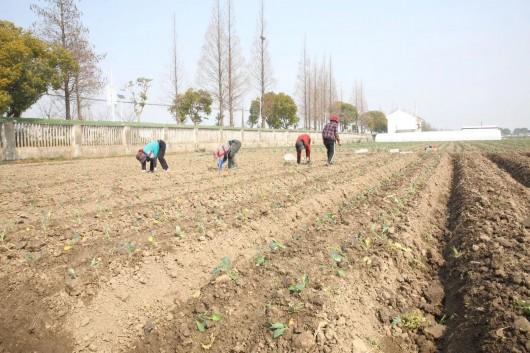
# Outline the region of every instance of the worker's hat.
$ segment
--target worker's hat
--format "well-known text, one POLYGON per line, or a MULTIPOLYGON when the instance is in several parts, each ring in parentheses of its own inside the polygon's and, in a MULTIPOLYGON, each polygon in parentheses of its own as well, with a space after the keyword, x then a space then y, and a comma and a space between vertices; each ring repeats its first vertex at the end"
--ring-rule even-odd
POLYGON ((331 115, 330 117, 330 121, 333 121, 338 123, 339 121, 339 117, 336 115, 331 115))

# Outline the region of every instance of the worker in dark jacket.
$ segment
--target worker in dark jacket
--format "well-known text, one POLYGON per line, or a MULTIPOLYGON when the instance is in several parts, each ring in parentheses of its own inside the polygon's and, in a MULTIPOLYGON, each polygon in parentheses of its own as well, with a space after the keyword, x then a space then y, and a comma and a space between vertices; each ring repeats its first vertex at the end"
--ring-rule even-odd
POLYGON ((219 171, 223 169, 224 164, 228 159, 228 167, 229 169, 237 167, 235 160, 235 156, 238 152, 241 147, 241 142, 235 139, 234 140, 230 140, 227 144, 221 145, 213 152, 214 156, 214 159, 217 159, 217 165, 219 171))
POLYGON ((338 132, 338 127, 339 119, 337 115, 332 115, 329 122, 325 125, 322 132, 323 142, 326 148, 327 152, 327 165, 333 164, 333 160, 335 149, 335 143, 338 143, 340 146, 340 140, 338 132))
POLYGON ((306 160, 308 164, 309 162, 310 164, 311 143, 311 137, 307 134, 303 134, 299 135, 296 141, 295 146, 297 153, 297 163, 300 164, 301 162, 301 158, 302 150, 305 149, 306 160))
POLYGON ((137 152, 136 159, 141 163, 142 171, 145 172, 146 170, 146 164, 148 160, 150 163, 150 167, 149 171, 154 172, 158 159, 164 171, 169 171, 169 167, 165 159, 166 143, 162 140, 155 140, 150 142, 137 152))

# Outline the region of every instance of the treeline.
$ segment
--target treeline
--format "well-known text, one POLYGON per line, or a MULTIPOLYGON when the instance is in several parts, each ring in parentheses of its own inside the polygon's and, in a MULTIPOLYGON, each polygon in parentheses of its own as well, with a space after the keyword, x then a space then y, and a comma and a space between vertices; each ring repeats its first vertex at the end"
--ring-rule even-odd
MULTIPOLYGON (((355 84, 350 101, 343 100, 343 94, 337 90, 332 57, 310 58, 305 42, 298 75, 298 85, 295 98, 285 93, 271 91, 274 80, 268 46, 267 26, 263 0, 260 3, 252 52, 248 61, 243 56, 235 25, 236 21, 232 0, 214 0, 209 24, 205 34, 197 72, 197 87, 183 89, 181 58, 178 50, 175 17, 173 21, 171 69, 168 75, 171 82, 171 102, 167 109, 178 123, 189 121, 198 125, 215 111, 216 124, 233 126, 238 123, 271 128, 286 128, 300 126, 306 129, 321 129, 331 113, 341 116, 341 128, 362 132, 366 130, 379 132, 386 131, 386 120, 382 112, 368 111, 362 84, 355 84), (255 92, 255 96, 245 103, 245 92, 255 92)), ((90 96, 99 93, 104 84, 99 64, 105 55, 98 54, 90 43, 88 28, 81 22, 82 15, 76 4, 76 0, 41 0, 40 5, 34 4, 30 6, 36 16, 36 21, 30 30, 24 30, 7 21, 0 22, 0 52, 4 53, 0 58, 0 116, 18 117, 35 103, 45 94, 50 92, 61 98, 65 119, 84 119, 84 110, 90 103, 90 96)), ((122 120, 140 120, 145 107, 149 102, 152 78, 139 77, 127 82, 120 97, 132 105, 131 111, 121 116, 122 120)))

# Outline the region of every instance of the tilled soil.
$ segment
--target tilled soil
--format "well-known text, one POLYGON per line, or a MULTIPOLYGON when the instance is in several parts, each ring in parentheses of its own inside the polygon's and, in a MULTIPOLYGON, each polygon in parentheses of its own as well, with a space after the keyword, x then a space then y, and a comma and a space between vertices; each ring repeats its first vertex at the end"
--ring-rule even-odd
MULTIPOLYGON (((453 290, 454 274, 476 266, 471 262, 456 262, 449 253, 460 237, 457 225, 466 214, 455 210, 464 209, 461 175, 475 175, 479 185, 499 184, 503 197, 519 207, 515 219, 528 215, 528 190, 479 153, 463 166, 468 151, 481 151, 482 145, 442 144, 436 152, 423 153, 420 145, 406 147, 414 153, 388 154, 382 147, 375 153, 357 156, 349 146, 338 151, 336 165, 326 168, 322 149, 315 148, 313 166, 284 164, 284 149, 245 150, 238 156, 240 168, 217 174, 209 154, 182 154, 169 156, 170 173, 143 174, 131 158, 0 165, 0 206, 4 220, 0 226, 1 293, 4 305, 0 307, 0 352, 364 352, 465 352, 466 343, 458 337, 460 317, 455 308, 468 289, 453 290), (270 324, 284 325, 280 337, 274 339, 270 324)), ((518 273, 521 279, 519 287, 507 283, 503 288, 517 304, 503 299, 499 305, 511 307, 505 311, 525 320, 522 303, 528 302, 528 229, 523 226, 514 241, 520 246, 507 253, 521 264, 517 273, 513 259, 500 257, 506 276, 518 273)), ((481 337, 477 346, 493 347, 501 341, 516 353, 526 338, 505 327, 506 337, 481 337)), ((469 221, 469 232, 485 223, 478 216, 469 221)), ((468 249, 458 247, 459 259, 466 259, 468 249)), ((489 261, 481 265, 489 271, 498 271, 489 261)), ((516 324, 502 316, 502 325, 516 324)), ((480 259, 489 257, 486 247, 480 259)), ((524 329, 525 321, 515 323, 524 329)))
POLYGON ((530 290, 530 276, 528 272, 530 265, 530 191, 510 178, 484 157, 463 155, 455 158, 455 177, 451 202, 450 237, 445 253, 447 263, 444 273, 446 292, 446 314, 449 319, 449 329, 441 345, 441 352, 528 352, 530 348, 530 323, 528 323, 530 290))
POLYGON ((530 160, 527 156, 516 154, 509 154, 490 153, 488 156, 490 160, 494 162, 500 167, 508 172, 515 179, 525 186, 530 188, 530 160))

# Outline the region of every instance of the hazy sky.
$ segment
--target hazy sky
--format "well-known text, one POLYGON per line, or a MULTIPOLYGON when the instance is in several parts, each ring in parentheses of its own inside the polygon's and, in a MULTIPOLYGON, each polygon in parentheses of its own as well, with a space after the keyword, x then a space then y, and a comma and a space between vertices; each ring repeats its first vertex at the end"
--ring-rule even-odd
MULTIPOLYGON (((332 54, 337 83, 345 101, 351 99, 354 82, 362 79, 369 108, 389 112, 398 107, 414 111, 438 128, 454 128, 474 124, 494 124, 511 128, 530 125, 530 0, 489 1, 485 0, 418 0, 412 1, 384 0, 363 1, 341 0, 266 0, 267 35, 275 80, 274 90, 294 94, 299 62, 305 35, 310 54, 320 59, 332 54)), ((153 77, 152 101, 168 103, 167 82, 171 50, 172 15, 176 14, 179 48, 184 71, 185 86, 196 86, 196 71, 204 36, 210 17, 213 2, 209 0, 83 0, 78 4, 83 13, 83 21, 90 31, 90 39, 99 53, 107 53, 102 68, 105 74, 112 72, 114 84, 119 87, 139 76, 153 77)), ((250 62, 259 2, 255 0, 234 0, 237 33, 241 41, 243 57, 250 62)), ((29 27, 36 18, 28 6, 35 1, 18 0, 0 0, 0 18, 10 20, 23 27, 29 27)), ((170 122, 170 116, 164 109, 146 108, 144 120, 170 122)), ((248 98, 258 93, 249 88, 248 98)))

